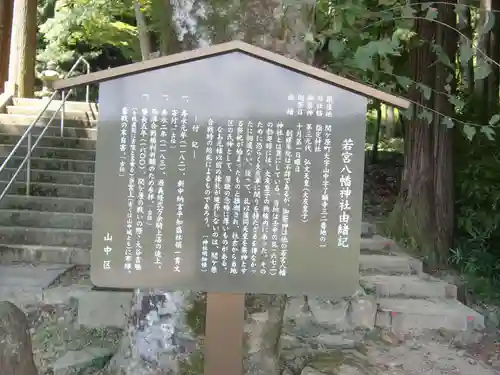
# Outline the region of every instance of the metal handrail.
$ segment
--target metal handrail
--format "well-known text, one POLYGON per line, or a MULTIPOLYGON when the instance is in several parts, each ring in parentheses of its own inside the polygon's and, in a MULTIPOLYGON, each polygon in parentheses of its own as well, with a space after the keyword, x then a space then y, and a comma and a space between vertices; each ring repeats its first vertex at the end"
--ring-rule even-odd
MULTIPOLYGON (((66 93, 62 92, 61 103, 55 111, 38 136, 34 144, 32 146, 32 136, 31 132, 57 95, 58 91, 56 90, 51 96, 41 111, 32 122, 8 155, 0 167, 0 174, 6 169, 8 163, 14 156, 16 152, 21 146, 24 140, 27 138, 27 146, 28 150, 26 155, 14 174, 0 195, 0 203, 5 196, 26 163, 27 164, 26 175, 26 195, 30 195, 31 171, 31 155, 54 119, 62 108, 61 117, 61 137, 63 136, 64 112, 65 102, 73 90, 71 89, 66 93)), ((76 68, 80 63, 84 63, 87 68, 87 73, 90 73, 90 65, 86 59, 82 56, 80 56, 69 71, 63 78, 67 78, 76 68)), ((89 85, 86 86, 86 102, 89 103, 89 85)))

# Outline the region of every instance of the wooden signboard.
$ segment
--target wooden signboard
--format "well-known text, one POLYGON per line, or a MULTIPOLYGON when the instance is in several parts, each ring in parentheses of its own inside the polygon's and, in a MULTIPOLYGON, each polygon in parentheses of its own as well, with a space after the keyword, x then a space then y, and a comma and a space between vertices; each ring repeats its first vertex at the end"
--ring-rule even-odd
POLYGON ((361 218, 367 95, 397 106, 408 106, 403 100, 237 41, 207 49, 189 52, 57 82, 56 87, 63 88, 100 81, 91 278, 98 287, 138 288, 165 287, 174 290, 208 291, 206 346, 206 374, 241 374, 244 304, 244 293, 309 294, 336 297, 351 295, 358 287, 358 264, 361 218))

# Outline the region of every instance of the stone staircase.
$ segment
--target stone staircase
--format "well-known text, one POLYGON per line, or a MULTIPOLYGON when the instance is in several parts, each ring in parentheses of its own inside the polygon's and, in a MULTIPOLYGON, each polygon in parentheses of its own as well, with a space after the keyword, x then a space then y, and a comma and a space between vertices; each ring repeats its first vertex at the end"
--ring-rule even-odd
MULTIPOLYGON (((60 121, 54 121, 34 153, 31 164, 32 172, 31 194, 26 196, 25 174, 21 174, 9 193, 0 204, 0 263, 7 264, 15 262, 64 264, 89 264, 90 257, 94 179, 96 127, 97 110, 94 104, 67 102, 63 137, 60 137, 60 121)), ((393 241, 375 234, 374 226, 363 222, 360 264, 361 282, 365 295, 358 303, 351 303, 346 310, 340 311, 340 316, 350 318, 350 326, 374 326, 406 332, 443 329, 458 333, 484 329, 484 318, 480 314, 456 301, 457 287, 422 273, 422 262, 401 252, 393 241)), ((6 108, 6 113, 0 115, 0 158, 5 158, 31 122, 43 107, 43 101, 31 99, 14 99, 14 103, 6 108)), ((0 177, 0 187, 4 187, 27 151, 25 147, 18 151, 16 157, 0 177)), ((310 307, 327 320, 337 315, 337 307, 332 306, 320 313, 314 304, 310 307)), ((121 302, 117 301, 115 307, 104 308, 101 304, 95 308, 105 311, 119 307, 121 302)), ((40 121, 40 125, 46 124, 48 113, 40 121)), ((40 134, 41 126, 33 134, 40 134)), ((100 299, 111 303, 112 299, 100 299)), ((52 106, 57 107, 59 103, 54 102, 52 106)), ((293 306, 287 309, 293 313, 293 306)), ((129 299, 125 293, 123 299, 129 299)))
MULTIPOLYGON (((30 195, 26 195, 26 173, 21 172, 17 179, 0 205, 0 261, 4 263, 14 261, 82 264, 89 264, 91 240, 95 151, 97 109, 95 104, 76 102, 67 102, 66 106, 63 137, 61 137, 60 123, 57 119, 53 121, 38 145, 31 159, 31 174, 30 195)), ((6 113, 0 114, 0 157, 2 161, 9 153, 30 124, 45 105, 43 101, 35 99, 14 99, 13 105, 6 107, 6 113)), ((27 146, 20 148, 6 170, 0 174, 0 188, 3 189, 22 161, 27 151, 27 146)), ((33 143, 55 110, 59 107, 60 102, 54 100, 33 131, 33 143)))

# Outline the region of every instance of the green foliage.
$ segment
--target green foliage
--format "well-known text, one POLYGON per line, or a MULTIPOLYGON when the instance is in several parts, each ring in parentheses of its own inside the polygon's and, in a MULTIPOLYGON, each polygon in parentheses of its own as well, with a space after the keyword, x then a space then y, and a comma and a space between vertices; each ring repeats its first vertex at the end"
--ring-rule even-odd
POLYGON ((38 60, 43 61, 55 60, 59 62, 73 59, 79 45, 85 45, 95 52, 91 56, 99 54, 104 44, 119 48, 127 58, 136 58, 138 54, 137 30, 135 26, 126 20, 134 20, 133 8, 130 0, 58 0, 55 5, 55 12, 53 17, 49 18, 41 25, 39 29, 45 43, 43 50, 38 55, 38 60))

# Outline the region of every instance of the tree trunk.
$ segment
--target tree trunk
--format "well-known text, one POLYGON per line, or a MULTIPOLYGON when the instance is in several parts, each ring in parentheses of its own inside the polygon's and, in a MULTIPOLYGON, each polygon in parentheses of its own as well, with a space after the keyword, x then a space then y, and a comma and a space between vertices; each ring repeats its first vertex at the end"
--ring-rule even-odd
POLYGON ((144 15, 141 10, 138 0, 134 0, 134 8, 139 38, 142 60, 148 60, 152 52, 151 43, 147 27, 147 24, 144 15))
POLYGON ((10 51, 10 43, 12 27, 13 7, 13 0, 4 0, 0 2, 0 93, 4 92, 4 85, 8 78, 9 60, 9 53, 6 51, 10 51))
POLYGON ((157 22, 160 39, 159 44, 159 50, 162 56, 180 52, 180 47, 175 28, 173 18, 173 8, 170 0, 152 0, 153 12, 153 19, 157 22))
MULTIPOLYGON (((494 17, 494 26, 490 32, 489 41, 489 57, 498 64, 500 64, 500 0, 492 0, 492 17, 494 17)), ((491 116, 497 112, 498 112, 498 108, 500 79, 500 69, 498 65, 490 64, 492 71, 487 79, 488 93, 488 104, 489 116, 491 116)))
POLYGON ((13 24, 10 47, 9 80, 14 86, 15 94, 19 97, 33 97, 34 93, 35 77, 36 47, 37 19, 37 0, 14 0, 13 24))
MULTIPOLYGON (((442 265, 446 263, 453 240, 454 216, 454 190, 453 157, 453 129, 448 129, 446 125, 441 124, 442 116, 436 116, 434 127, 434 157, 435 161, 434 178, 434 188, 436 224, 436 237, 437 263, 442 265)), ((455 64, 451 67, 439 62, 436 67, 436 80, 435 87, 437 92, 446 92, 446 86, 448 83, 451 87, 450 93, 455 94, 456 83, 455 64), (451 76, 451 81, 446 79, 451 76)), ((457 51, 457 37, 454 30, 438 24, 436 43, 441 46, 446 55, 453 61, 457 51)), ((455 29, 456 25, 455 1, 449 0, 450 5, 442 4, 438 5, 438 20, 443 23, 455 29)), ((435 98, 435 110, 444 115, 453 116, 454 109, 447 96, 437 94, 435 98)))
MULTIPOLYGON (((475 93, 477 98, 476 105, 480 107, 478 113, 480 116, 482 122, 487 121, 489 118, 488 97, 489 99, 488 88, 488 84, 487 77, 483 79, 479 79, 475 81, 475 93)), ((490 49, 490 32, 486 32, 478 35, 478 50, 476 54, 476 64, 489 64, 486 59, 485 55, 489 56, 490 54, 489 47, 490 49)), ((493 15, 491 11, 492 7, 492 0, 481 0, 480 5, 480 12, 479 29, 484 26, 493 15)))
MULTIPOLYGON (((459 36, 460 41, 460 45, 470 45, 473 41, 473 31, 471 11, 471 7, 463 7, 463 11, 458 15, 458 28, 463 35, 459 36)), ((461 64, 461 72, 468 89, 467 91, 468 95, 474 95, 474 62, 471 58, 470 60, 461 64)), ((466 4, 461 0, 458 2, 461 4, 466 4)))
MULTIPOLYGON (((184 293, 155 289, 150 291, 138 290, 134 295, 129 322, 119 350, 110 363, 107 370, 110 375, 157 375, 183 373, 203 374, 203 341, 205 318, 205 293, 184 293)), ((305 62, 311 62, 312 58, 301 36, 307 32, 311 5, 303 2, 284 11, 280 0, 244 0, 222 3, 214 0, 206 3, 201 0, 171 0, 173 19, 179 46, 185 50, 236 39, 244 40, 259 46, 305 62)), ((259 375, 277 375, 282 373, 279 359, 281 331, 287 299, 286 295, 246 295, 246 339, 245 346, 248 350, 243 360, 246 374, 259 375)))
MULTIPOLYGON (((422 118, 422 108, 414 107, 414 115, 412 119, 404 122, 405 151, 403 172, 400 193, 389 221, 391 234, 406 241, 408 245, 425 254, 431 254, 435 247, 435 227, 433 183, 435 161, 433 157, 434 150, 433 141, 434 134, 432 126, 427 119, 422 118)), ((420 82, 428 87, 433 87, 435 81, 434 56, 430 49, 429 43, 421 43, 418 47, 411 49, 409 60, 412 73, 412 79, 416 82, 420 82)), ((416 33, 421 39, 432 43, 435 37, 435 23, 417 20, 415 24, 416 33)), ((414 87, 410 93, 411 99, 415 102, 427 107, 433 108, 432 96, 429 100, 424 98, 420 90, 414 87)), ((418 4, 414 7, 419 8, 418 4)))
POLYGON ((23 311, 13 304, 9 302, 4 301, 0 303, 0 374, 5 375, 39 375, 35 366, 33 358, 31 339, 29 331, 29 324, 23 311))

